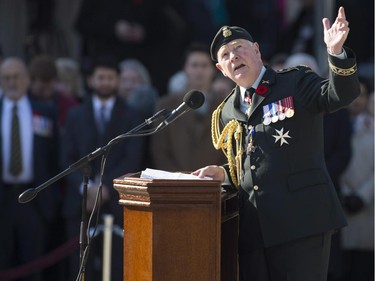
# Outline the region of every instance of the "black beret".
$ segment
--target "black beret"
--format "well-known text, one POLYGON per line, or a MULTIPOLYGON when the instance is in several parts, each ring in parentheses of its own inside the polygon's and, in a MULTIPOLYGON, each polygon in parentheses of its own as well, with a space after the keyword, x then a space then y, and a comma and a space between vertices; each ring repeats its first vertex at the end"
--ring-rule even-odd
POLYGON ((213 61, 217 62, 217 53, 220 48, 221 47, 226 44, 233 40, 238 39, 243 39, 248 40, 252 42, 254 42, 254 41, 251 35, 244 29, 240 27, 234 26, 224 26, 219 29, 219 30, 215 36, 211 44, 210 51, 211 57, 213 61))

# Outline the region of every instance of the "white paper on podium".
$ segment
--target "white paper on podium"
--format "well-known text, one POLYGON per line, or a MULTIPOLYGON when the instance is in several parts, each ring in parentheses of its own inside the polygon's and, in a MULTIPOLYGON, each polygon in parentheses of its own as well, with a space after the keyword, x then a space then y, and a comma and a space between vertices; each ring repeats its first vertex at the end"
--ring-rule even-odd
POLYGON ((177 179, 184 180, 212 180, 212 178, 208 177, 200 178, 197 176, 191 174, 187 174, 178 172, 169 172, 161 170, 146 168, 145 170, 141 172, 140 178, 147 179, 168 179, 179 180, 177 179))

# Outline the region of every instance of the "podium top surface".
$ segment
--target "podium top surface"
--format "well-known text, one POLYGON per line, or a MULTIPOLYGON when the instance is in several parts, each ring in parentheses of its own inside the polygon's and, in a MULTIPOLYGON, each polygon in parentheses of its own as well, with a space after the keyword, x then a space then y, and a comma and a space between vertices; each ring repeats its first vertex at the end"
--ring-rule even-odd
POLYGON ((127 174, 117 178, 113 180, 113 184, 119 184, 139 186, 149 187, 154 186, 162 186, 166 187, 175 186, 182 186, 180 187, 187 186, 192 187, 196 186, 203 187, 216 187, 222 184, 218 181, 213 180, 195 179, 150 179, 140 178, 140 172, 137 173, 127 174))
POLYGON ((176 204, 216 204, 220 203, 221 193, 221 184, 219 181, 209 180, 195 180, 185 179, 181 180, 160 179, 144 179, 139 178, 140 173, 135 173, 133 174, 127 174, 113 180, 114 187, 118 192, 120 196, 119 204, 124 205, 151 206, 152 205, 156 206, 176 204))

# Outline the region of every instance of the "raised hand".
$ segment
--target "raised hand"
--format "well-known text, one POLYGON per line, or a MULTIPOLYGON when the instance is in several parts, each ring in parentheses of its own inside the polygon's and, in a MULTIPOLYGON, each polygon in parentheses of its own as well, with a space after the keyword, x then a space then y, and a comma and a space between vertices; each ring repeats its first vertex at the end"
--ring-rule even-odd
POLYGON ((349 23, 346 19, 344 8, 340 6, 335 22, 331 25, 329 19, 325 18, 322 19, 324 30, 324 41, 327 47, 328 53, 336 55, 341 54, 343 45, 346 40, 349 33, 349 23))

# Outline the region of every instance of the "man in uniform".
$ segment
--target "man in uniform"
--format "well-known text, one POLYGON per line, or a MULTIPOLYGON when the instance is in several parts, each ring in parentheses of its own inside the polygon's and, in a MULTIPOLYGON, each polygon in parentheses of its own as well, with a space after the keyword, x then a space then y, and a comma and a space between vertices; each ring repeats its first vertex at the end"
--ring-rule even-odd
POLYGON ((356 71, 356 63, 354 53, 344 46, 349 30, 344 10, 341 6, 335 22, 331 25, 328 19, 323 19, 324 33, 324 40, 327 47, 330 72, 329 79, 325 80, 314 73, 309 67, 299 66, 277 72, 263 65, 259 47, 247 31, 239 27, 224 26, 218 31, 211 45, 211 55, 218 69, 225 75, 238 84, 214 114, 213 142, 217 148, 227 148, 228 165, 222 167, 213 165, 202 168, 192 173, 201 177, 209 176, 216 180, 238 186, 240 223, 239 228, 239 264, 241 280, 261 281, 265 280, 278 281, 326 281, 331 236, 333 231, 347 224, 324 160, 323 137, 323 113, 334 111, 347 105, 359 95, 359 84, 356 71), (223 129, 220 134, 220 123, 229 129, 223 129))

